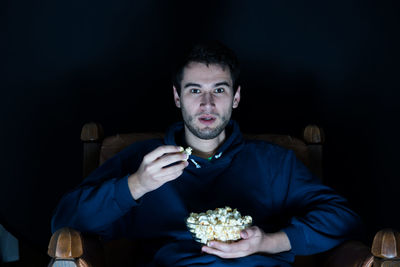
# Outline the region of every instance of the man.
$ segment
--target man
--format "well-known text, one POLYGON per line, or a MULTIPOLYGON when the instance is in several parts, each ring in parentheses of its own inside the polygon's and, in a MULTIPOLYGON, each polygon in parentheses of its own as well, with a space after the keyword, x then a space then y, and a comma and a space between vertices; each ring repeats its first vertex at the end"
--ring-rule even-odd
POLYGON ((133 144, 97 169, 77 188, 63 197, 52 220, 52 231, 67 226, 86 232, 99 234, 108 239, 126 237, 138 240, 144 250, 137 256, 143 265, 170 266, 289 266, 296 254, 313 254, 332 248, 348 238, 359 223, 358 216, 346 207, 346 201, 327 187, 320 184, 296 158, 292 152, 266 142, 244 140, 236 122, 230 120, 232 110, 239 106, 241 89, 238 83, 239 70, 237 60, 232 51, 216 42, 195 46, 181 65, 176 74, 173 89, 175 105, 182 110, 183 123, 177 123, 168 130, 164 140, 152 140, 133 144), (225 206, 230 206, 253 218, 253 226, 241 232, 241 240, 231 243, 213 241, 204 247, 193 241, 185 226, 185 218, 192 212, 200 212, 225 206), (180 151, 187 145, 194 149, 190 157, 180 151))

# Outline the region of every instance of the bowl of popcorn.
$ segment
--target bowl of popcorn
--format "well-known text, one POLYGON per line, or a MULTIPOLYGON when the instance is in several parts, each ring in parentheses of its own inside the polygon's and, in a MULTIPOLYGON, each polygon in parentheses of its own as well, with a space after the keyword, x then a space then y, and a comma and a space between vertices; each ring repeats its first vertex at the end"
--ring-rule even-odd
POLYGON ((188 229, 191 233, 195 241, 204 244, 208 244, 208 242, 213 240, 225 242, 230 242, 241 239, 240 232, 245 229, 251 226, 252 222, 252 216, 241 216, 240 212, 236 209, 233 209, 229 207, 217 208, 214 210, 210 210, 200 213, 190 213, 190 216, 186 220, 186 224, 188 229))

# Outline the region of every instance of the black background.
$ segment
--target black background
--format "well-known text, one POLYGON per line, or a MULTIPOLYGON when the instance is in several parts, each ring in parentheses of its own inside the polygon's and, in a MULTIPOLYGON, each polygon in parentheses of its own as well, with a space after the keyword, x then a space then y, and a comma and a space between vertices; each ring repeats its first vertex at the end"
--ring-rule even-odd
POLYGON ((0 215, 3 223, 19 238, 45 251, 50 235, 50 216, 61 195, 81 181, 82 148, 79 138, 81 127, 85 122, 96 121, 104 126, 106 135, 130 131, 165 130, 168 125, 180 119, 180 112, 174 107, 170 79, 170 66, 176 54, 189 43, 203 39, 218 39, 235 50, 242 64, 242 101, 233 116, 239 123, 243 132, 269 132, 299 135, 306 124, 313 123, 323 127, 326 133, 325 158, 325 181, 349 199, 351 205, 363 218, 367 227, 366 241, 370 242, 375 232, 384 227, 399 228, 398 210, 399 166, 397 154, 399 147, 397 135, 399 88, 398 48, 399 44, 399 1, 360 1, 348 0, 326 1, 140 1, 125 0, 105 1, 1 1, 1 95, 0 99, 1 153, 0 215))

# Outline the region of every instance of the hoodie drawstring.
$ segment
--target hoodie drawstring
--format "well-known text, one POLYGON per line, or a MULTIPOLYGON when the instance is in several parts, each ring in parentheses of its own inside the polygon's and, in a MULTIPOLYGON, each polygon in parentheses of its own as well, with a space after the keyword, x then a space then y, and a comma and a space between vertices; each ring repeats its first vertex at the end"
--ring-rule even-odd
POLYGON ((221 152, 213 157, 217 158, 216 159, 220 158, 222 154, 222 152, 221 152))
POLYGON ((192 163, 197 167, 195 168, 201 168, 201 166, 195 161, 196 160, 190 159, 192 163))

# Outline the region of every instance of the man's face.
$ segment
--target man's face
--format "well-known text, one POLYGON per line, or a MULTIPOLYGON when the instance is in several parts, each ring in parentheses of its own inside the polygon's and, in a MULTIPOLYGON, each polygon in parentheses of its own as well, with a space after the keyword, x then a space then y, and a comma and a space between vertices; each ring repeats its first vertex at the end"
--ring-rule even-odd
POLYGON ((228 67, 222 68, 221 66, 213 64, 207 65, 196 62, 191 62, 183 69, 183 77, 181 83, 181 92, 180 97, 177 93, 176 88, 174 88, 174 97, 176 106, 182 108, 182 114, 185 126, 192 134, 201 139, 213 139, 220 135, 230 120, 232 109, 237 107, 240 100, 240 86, 234 95, 232 81, 230 71, 228 67))

